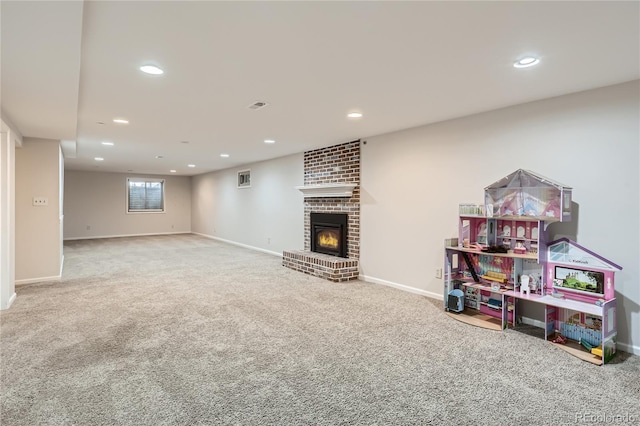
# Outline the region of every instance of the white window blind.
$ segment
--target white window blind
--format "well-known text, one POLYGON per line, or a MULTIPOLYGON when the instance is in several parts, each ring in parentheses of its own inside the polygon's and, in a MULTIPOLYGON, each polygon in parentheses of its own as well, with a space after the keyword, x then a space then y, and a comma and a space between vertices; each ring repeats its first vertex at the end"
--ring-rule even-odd
POLYGON ((160 179, 137 179, 129 178, 127 181, 127 212, 164 212, 164 180, 160 179))

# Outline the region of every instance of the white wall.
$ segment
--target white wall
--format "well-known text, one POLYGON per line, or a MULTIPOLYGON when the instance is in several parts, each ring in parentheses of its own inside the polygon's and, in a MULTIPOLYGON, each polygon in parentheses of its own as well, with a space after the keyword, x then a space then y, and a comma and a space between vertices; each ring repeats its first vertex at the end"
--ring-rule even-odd
POLYGON ((167 176, 96 172, 74 171, 68 170, 65 174, 64 192, 65 196, 64 215, 64 240, 75 239, 177 233, 189 233, 191 229, 191 178, 183 176, 167 176), (126 181, 128 177, 144 177, 165 179, 165 213, 143 213, 127 214, 126 181))
POLYGON ((435 278, 435 269, 443 267, 443 240, 457 235, 457 209, 460 202, 483 202, 483 188, 519 168, 530 169, 574 188, 573 201, 578 204, 577 237, 579 243, 622 266, 624 270, 616 275, 619 340, 626 351, 634 344, 636 353, 640 353, 639 221, 640 163, 639 81, 545 100, 370 138, 362 148, 361 273, 370 280, 405 286, 422 293, 442 297, 443 281, 435 278))
POLYGON ((15 149, 22 145, 22 136, 16 132, 14 127, 6 122, 4 117, 0 123, 0 309, 8 309, 16 298, 15 289, 15 149))
POLYGON ((303 185, 304 172, 303 167, 303 154, 294 155, 256 163, 241 167, 195 176, 192 183, 192 231, 201 234, 281 255, 283 250, 297 250, 303 248, 304 209, 302 194, 294 186, 303 185), (237 171, 251 168, 251 188, 237 188, 237 171))
POLYGON ((16 243, 15 272, 16 282, 22 283, 54 279, 60 279, 62 263, 60 224, 60 159, 61 154, 59 141, 44 139, 25 138, 21 149, 16 150, 16 185, 15 208, 16 214, 15 227, 16 243), (34 206, 32 202, 34 197, 46 197, 49 205, 34 206))

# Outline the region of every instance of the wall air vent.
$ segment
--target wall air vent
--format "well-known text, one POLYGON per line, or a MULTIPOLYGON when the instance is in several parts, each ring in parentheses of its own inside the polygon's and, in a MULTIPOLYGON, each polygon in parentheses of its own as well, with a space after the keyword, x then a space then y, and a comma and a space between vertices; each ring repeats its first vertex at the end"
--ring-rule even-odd
POLYGON ((266 107, 268 104, 267 102, 261 101, 257 101, 248 106, 249 109, 256 110, 266 107))

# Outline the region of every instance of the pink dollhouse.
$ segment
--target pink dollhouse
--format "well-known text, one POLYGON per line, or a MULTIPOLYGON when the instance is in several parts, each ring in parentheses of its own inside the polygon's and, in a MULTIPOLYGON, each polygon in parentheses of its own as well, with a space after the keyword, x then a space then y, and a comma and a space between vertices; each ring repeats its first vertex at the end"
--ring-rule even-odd
POLYGON ((517 326, 519 305, 537 302, 545 308, 544 324, 545 338, 570 353, 594 364, 605 364, 615 355, 617 333, 614 276, 621 267, 571 240, 563 239, 549 242, 549 224, 571 220, 571 196, 572 188, 527 170, 519 169, 485 188, 485 205, 463 204, 459 205, 459 227, 458 238, 448 239, 445 245, 444 301, 446 313, 458 320, 482 327, 500 330, 517 326), (454 310, 448 305, 450 293, 455 290, 461 293, 463 310, 454 310))

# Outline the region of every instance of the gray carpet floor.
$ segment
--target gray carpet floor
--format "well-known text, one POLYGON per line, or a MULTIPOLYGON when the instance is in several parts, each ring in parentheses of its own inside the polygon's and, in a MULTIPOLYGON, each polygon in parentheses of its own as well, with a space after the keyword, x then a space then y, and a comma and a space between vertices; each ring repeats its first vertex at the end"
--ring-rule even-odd
POLYGON ((192 235, 178 235, 65 242, 65 267, 62 281, 19 286, 13 308, 0 313, 0 421, 2 425, 334 425, 441 424, 464 425, 547 425, 605 422, 615 416, 640 424, 640 357, 620 353, 614 363, 601 367, 580 360, 544 341, 536 332, 486 330, 458 322, 444 315, 440 302, 387 287, 358 281, 336 284, 284 268, 279 258, 192 235))

